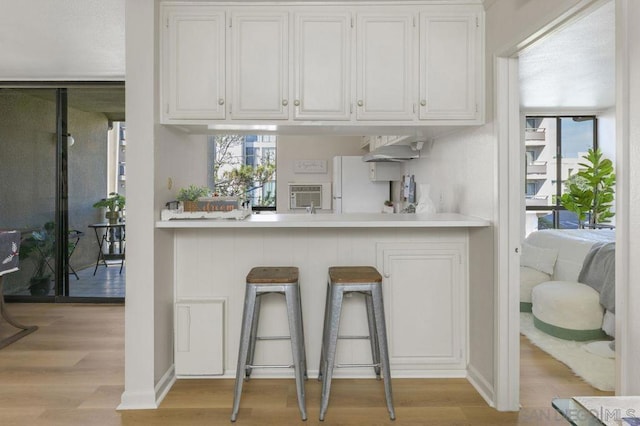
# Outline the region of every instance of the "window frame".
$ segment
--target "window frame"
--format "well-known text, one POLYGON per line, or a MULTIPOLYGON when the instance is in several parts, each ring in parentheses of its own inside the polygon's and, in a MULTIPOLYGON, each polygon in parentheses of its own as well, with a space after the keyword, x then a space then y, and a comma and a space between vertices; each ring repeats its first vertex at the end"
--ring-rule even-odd
MULTIPOLYGON (((274 156, 275 173, 273 181, 275 184, 274 206, 264 206, 252 205, 251 207, 253 212, 276 211, 277 207, 277 142, 278 138, 276 135, 252 134, 238 134, 243 137, 243 145, 241 149, 241 164, 245 165, 249 164, 246 159, 249 157, 255 158, 255 146, 247 146, 246 143, 257 142, 255 141, 247 141, 244 139, 248 136, 256 136, 256 140, 263 136, 275 137, 273 150, 274 156), (247 149, 251 150, 250 156, 248 155, 247 149)), ((216 183, 216 177, 213 169, 213 165, 216 160, 215 137, 220 135, 211 135, 207 138, 208 148, 207 162, 208 178, 208 187, 213 191, 215 191, 216 183)), ((227 133, 230 135, 235 135, 235 133, 227 133)))
MULTIPOLYGON (((574 119, 576 118, 589 119, 593 121, 592 132, 592 138, 593 142, 592 147, 594 150, 598 148, 598 119, 596 115, 537 115, 525 115, 525 127, 528 128, 529 120, 534 120, 555 119, 556 129, 555 163, 556 173, 556 179, 551 181, 555 187, 555 192, 552 196, 552 200, 556 199, 554 204, 539 206, 525 204, 525 211, 551 211, 553 219, 552 224, 554 229, 559 229, 560 221, 560 216, 558 212, 567 210, 560 202, 560 198, 562 194, 562 187, 564 183, 562 179, 562 119, 574 119)), ((528 180, 525 173, 524 192, 524 197, 526 200, 527 192, 527 186, 528 180)), ((526 141, 525 139, 525 152, 527 152, 526 141)), ((529 161, 528 160, 525 153, 525 161, 529 161)))

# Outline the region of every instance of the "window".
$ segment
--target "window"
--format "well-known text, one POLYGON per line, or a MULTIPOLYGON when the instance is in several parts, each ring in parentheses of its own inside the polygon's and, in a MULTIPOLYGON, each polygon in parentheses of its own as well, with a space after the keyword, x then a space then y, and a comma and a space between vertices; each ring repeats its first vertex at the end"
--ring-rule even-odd
POLYGON ((535 155, 535 151, 533 150, 527 150, 526 153, 527 165, 531 165, 534 164, 535 155))
POLYGON ((580 162, 589 149, 597 147, 596 120, 595 116, 554 116, 550 117, 526 117, 525 141, 526 163, 527 161, 525 190, 526 206, 526 234, 538 229, 551 228, 578 228, 578 220, 574 213, 567 211, 560 203, 560 196, 565 192, 566 182, 578 171, 580 162))
POLYGON ((209 137, 209 183, 215 194, 223 196, 238 196, 242 202, 249 202, 253 210, 276 210, 276 135, 214 135, 209 137))

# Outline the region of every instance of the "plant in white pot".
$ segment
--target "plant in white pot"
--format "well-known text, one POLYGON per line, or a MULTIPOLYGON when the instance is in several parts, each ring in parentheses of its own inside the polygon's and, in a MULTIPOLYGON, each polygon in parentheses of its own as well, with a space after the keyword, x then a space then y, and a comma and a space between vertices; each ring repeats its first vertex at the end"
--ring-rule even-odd
POLYGON ((599 224, 607 224, 615 214, 612 210, 614 198, 616 178, 612 161, 603 157, 602 152, 598 149, 589 149, 588 153, 582 157, 587 163, 578 163, 581 167, 575 175, 570 176, 566 183, 566 191, 561 197, 560 202, 566 209, 575 213, 578 217, 579 227, 583 228, 587 219, 590 226, 594 227, 599 224))
POLYGON ((122 213, 125 207, 125 197, 117 193, 113 192, 106 198, 104 198, 97 202, 93 204, 93 208, 107 208, 107 212, 105 213, 105 217, 109 222, 111 224, 117 224, 122 216, 122 213))

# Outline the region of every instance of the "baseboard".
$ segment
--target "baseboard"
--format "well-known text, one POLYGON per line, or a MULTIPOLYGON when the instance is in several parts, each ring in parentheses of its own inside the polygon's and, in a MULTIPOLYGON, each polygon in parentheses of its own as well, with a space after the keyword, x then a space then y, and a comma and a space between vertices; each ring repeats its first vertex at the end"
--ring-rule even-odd
POLYGON ((154 391, 124 391, 121 397, 121 402, 117 409, 118 410, 131 410, 154 409, 158 407, 156 403, 156 396, 154 391))
MULTIPOLYGON (((412 370, 408 369, 404 370, 392 368, 392 378, 413 378, 417 379, 434 378, 467 378, 467 374, 466 370, 422 370, 418 369, 412 370)), ((365 371, 361 368, 341 368, 334 370, 333 378, 372 379, 376 377, 373 371, 365 371)), ((293 370, 281 369, 262 369, 254 371, 250 377, 261 379, 270 379, 293 378, 293 370)), ((235 379, 235 370, 227 370, 223 375, 201 375, 177 376, 178 379, 235 379)), ((315 378, 318 376, 318 370, 308 370, 308 377, 315 378)))
POLYGON ((471 365, 469 364, 467 374, 467 379, 478 392, 487 403, 491 407, 495 407, 495 396, 493 386, 478 371, 471 365))
POLYGON ((175 366, 173 363, 161 378, 155 386, 156 406, 159 406, 162 401, 172 387, 176 380, 175 370, 175 366))
POLYGON ((145 391, 126 391, 122 394, 121 403, 117 408, 117 410, 130 410, 153 409, 157 409, 162 401, 176 381, 175 370, 174 364, 171 366, 155 386, 153 390, 145 391))

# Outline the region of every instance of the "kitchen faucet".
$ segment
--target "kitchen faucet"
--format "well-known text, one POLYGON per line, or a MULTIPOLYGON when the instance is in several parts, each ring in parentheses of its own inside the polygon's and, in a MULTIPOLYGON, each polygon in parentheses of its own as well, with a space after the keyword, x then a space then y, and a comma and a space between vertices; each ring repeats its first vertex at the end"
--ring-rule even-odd
POLYGON ((308 214, 315 214, 316 212, 316 210, 313 201, 312 201, 310 205, 306 207, 306 210, 308 214))

